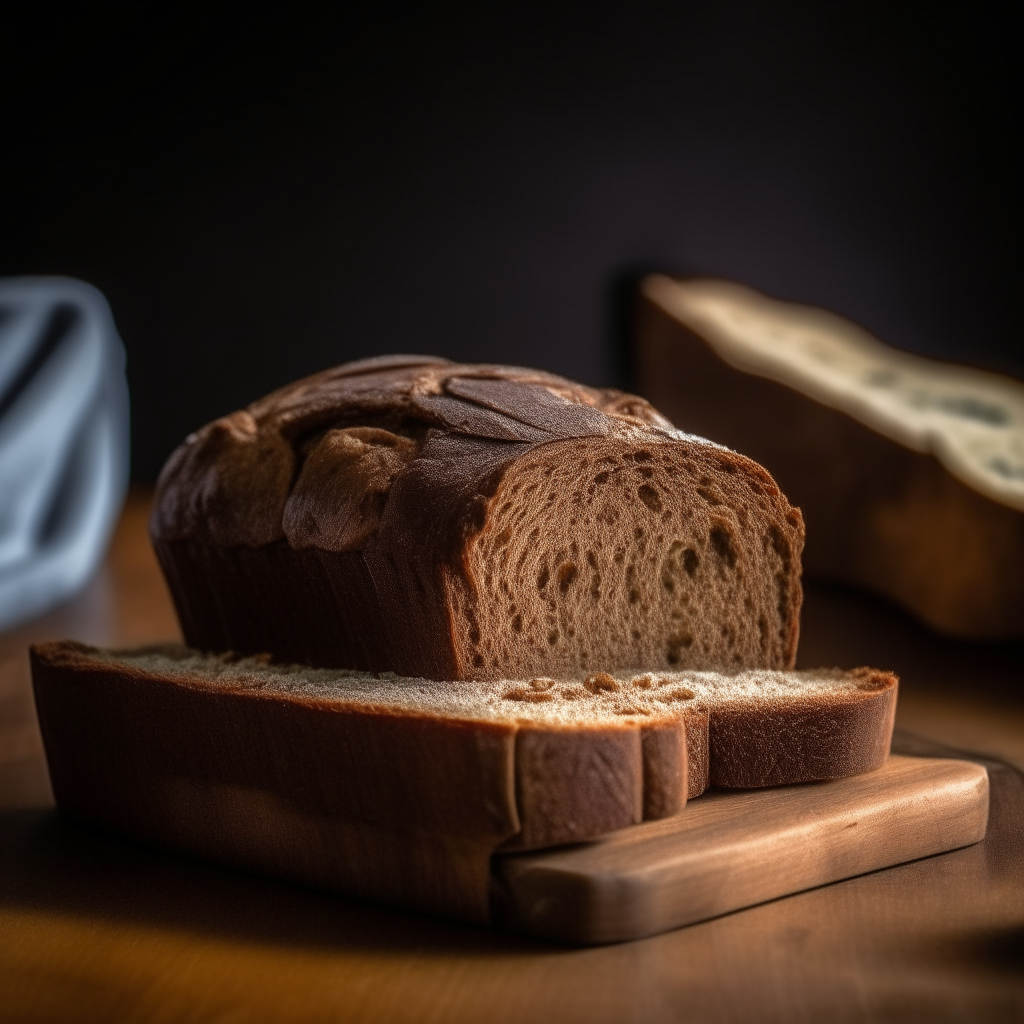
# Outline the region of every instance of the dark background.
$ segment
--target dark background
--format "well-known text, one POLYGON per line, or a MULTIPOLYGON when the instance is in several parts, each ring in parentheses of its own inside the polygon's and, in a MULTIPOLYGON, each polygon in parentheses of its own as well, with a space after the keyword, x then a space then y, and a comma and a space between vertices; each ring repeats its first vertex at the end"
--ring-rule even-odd
POLYGON ((510 10, 323 20, 299 9, 207 15, 153 7, 142 13, 57 12, 39 4, 4 23, 1 274, 69 274, 94 282, 108 295, 128 350, 136 479, 153 479, 167 454, 192 428, 296 377, 351 358, 395 350, 538 365, 595 384, 629 384, 624 342, 630 280, 647 269, 730 276, 783 297, 821 304, 852 317, 895 346, 1024 375, 1024 356, 1011 310, 1017 179, 1014 27, 994 8, 932 8, 921 15, 843 3, 816 6, 717 3, 637 6, 556 15, 510 10))

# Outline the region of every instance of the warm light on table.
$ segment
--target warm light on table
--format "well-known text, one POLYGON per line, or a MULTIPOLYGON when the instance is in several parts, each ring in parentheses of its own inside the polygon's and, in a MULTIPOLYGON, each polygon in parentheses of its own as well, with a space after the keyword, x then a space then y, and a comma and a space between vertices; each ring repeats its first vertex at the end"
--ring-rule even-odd
MULTIPOLYGON (((105 645, 131 645, 178 637, 175 615, 145 534, 150 493, 133 491, 101 574, 67 606, 0 639, 0 1020, 144 1021, 286 1019, 433 1021, 749 1019, 878 1019, 911 1012, 922 1018, 1001 1019, 1024 1003, 1019 957, 1024 913, 1024 778, 991 761, 992 813, 988 840, 977 846, 843 882, 638 942, 580 950, 357 904, 341 898, 154 853, 65 824, 54 812, 32 703, 26 648, 31 641, 69 637, 105 645)), ((1014 650, 952 643, 933 636, 888 607, 861 596, 808 586, 801 646, 801 664, 881 664, 903 675, 896 728, 1024 767, 1024 712, 1015 696, 1014 650)))

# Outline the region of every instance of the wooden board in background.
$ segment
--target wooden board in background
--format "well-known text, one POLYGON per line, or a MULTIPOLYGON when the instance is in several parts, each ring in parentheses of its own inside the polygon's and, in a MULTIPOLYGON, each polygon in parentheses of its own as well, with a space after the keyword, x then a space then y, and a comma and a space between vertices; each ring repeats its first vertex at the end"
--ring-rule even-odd
POLYGON ((598 841, 560 850, 495 858, 495 870, 504 900, 501 913, 506 927, 575 943, 592 944, 622 941, 647 936, 814 887, 976 843, 985 837, 988 817, 988 777, 985 767, 966 761, 892 756, 881 770, 850 779, 757 791, 715 791, 690 804, 679 816, 626 829, 598 841))

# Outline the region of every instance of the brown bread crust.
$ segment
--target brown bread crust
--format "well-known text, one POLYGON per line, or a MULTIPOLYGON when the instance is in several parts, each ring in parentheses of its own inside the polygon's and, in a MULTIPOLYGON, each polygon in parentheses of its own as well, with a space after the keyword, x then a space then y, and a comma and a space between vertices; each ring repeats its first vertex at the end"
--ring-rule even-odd
POLYGON ((126 666, 114 671, 67 645, 47 645, 32 652, 35 695, 56 800, 61 811, 77 819, 172 852, 405 907, 477 921, 485 919, 488 859, 494 847, 518 830, 512 774, 514 732, 506 727, 467 729, 451 723, 369 711, 340 713, 308 701, 290 701, 248 690, 210 687, 204 680, 159 679, 126 666))
POLYGON ((879 768, 888 757, 896 710, 898 682, 894 674, 867 668, 857 668, 848 673, 857 679, 857 693, 833 696, 821 705, 812 707, 804 700, 776 700, 767 715, 763 702, 714 710, 709 715, 710 785, 728 788, 757 788, 854 776, 879 768))
POLYGON ((95 658, 96 649, 69 641, 35 645, 31 651, 34 694, 55 797, 61 810, 75 818, 163 849, 389 904, 482 923, 488 915, 490 856, 503 844, 527 850, 585 840, 644 820, 643 779, 670 796, 649 809, 660 817, 679 811, 685 803, 684 714, 658 728, 678 735, 671 750, 643 750, 641 726, 627 722, 561 729, 514 722, 467 722, 352 703, 328 702, 250 684, 179 675, 165 676, 95 658))
POLYGON ((329 700, 275 687, 251 675, 229 678, 149 672, 76 642, 37 644, 31 652, 34 692, 54 793, 64 814, 170 851, 407 908, 478 922, 487 921, 490 860, 495 851, 532 849, 587 840, 647 819, 675 814, 711 780, 721 786, 761 786, 842 777, 880 767, 888 754, 897 689, 895 676, 869 669, 855 669, 856 689, 758 701, 744 706, 713 699, 694 709, 670 701, 662 718, 555 726, 515 716, 520 697, 512 699, 508 720, 462 720, 355 701, 329 700))
POLYGON ((197 431, 171 456, 160 478, 150 530, 189 644, 202 650, 271 651, 278 659, 315 665, 380 670, 435 679, 485 679, 625 668, 791 667, 796 656, 803 521, 761 466, 733 452, 677 432, 644 400, 615 391, 591 389, 540 371, 412 357, 390 357, 348 364, 295 383, 197 431))

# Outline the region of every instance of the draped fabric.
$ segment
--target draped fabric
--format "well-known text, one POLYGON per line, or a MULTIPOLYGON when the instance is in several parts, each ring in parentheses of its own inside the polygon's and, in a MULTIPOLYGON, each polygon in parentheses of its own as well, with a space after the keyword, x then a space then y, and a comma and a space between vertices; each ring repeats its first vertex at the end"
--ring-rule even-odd
POLYGON ((88 581, 103 556, 126 491, 129 469, 129 399, 125 371, 125 354, 107 302, 99 291, 84 282, 62 278, 16 278, 0 280, 0 628, 10 627, 63 601, 88 581))

